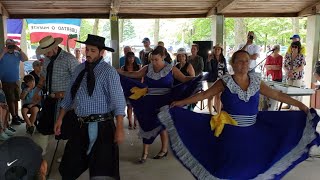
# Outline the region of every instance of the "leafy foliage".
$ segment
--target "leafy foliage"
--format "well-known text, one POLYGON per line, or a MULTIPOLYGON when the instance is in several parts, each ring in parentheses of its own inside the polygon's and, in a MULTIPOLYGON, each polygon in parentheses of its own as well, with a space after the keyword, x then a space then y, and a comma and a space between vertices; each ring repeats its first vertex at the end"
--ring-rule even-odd
POLYGON ((124 42, 126 40, 132 39, 136 36, 135 32, 134 27, 130 19, 124 19, 123 30, 123 38, 124 42))
POLYGON ((79 36, 80 41, 85 41, 87 37, 87 34, 91 34, 93 30, 93 21, 91 21, 87 19, 83 19, 81 20, 80 33, 80 38, 79 36))

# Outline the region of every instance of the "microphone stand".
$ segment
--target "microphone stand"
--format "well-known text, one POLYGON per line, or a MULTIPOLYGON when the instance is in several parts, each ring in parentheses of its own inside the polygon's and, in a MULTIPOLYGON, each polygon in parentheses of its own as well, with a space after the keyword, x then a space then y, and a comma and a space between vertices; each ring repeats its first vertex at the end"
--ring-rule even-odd
MULTIPOLYGON (((249 73, 253 73, 255 69, 256 68, 265 61, 266 61, 267 57, 272 54, 273 51, 274 53, 274 50, 271 50, 266 53, 266 57, 259 63, 249 71, 249 73), (268 54, 269 53, 271 54, 268 54)), ((261 70, 262 70, 262 69, 261 68, 261 70)))

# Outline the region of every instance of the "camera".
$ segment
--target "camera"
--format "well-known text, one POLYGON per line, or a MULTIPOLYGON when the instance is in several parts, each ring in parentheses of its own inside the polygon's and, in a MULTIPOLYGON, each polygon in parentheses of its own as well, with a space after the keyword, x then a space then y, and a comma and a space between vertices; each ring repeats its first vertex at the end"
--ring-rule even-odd
POLYGON ((17 48, 16 47, 16 45, 8 45, 7 48, 12 50, 13 49, 17 48))
POLYGON ((254 36, 253 35, 249 35, 249 39, 252 40, 254 39, 254 36))

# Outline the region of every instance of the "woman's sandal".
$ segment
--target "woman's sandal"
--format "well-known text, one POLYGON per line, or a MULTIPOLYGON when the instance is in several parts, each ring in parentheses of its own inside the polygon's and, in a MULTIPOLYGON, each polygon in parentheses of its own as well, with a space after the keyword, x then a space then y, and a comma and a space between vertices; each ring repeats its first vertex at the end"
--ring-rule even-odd
POLYGON ((163 152, 165 151, 160 151, 157 155, 152 158, 155 159, 161 159, 167 156, 168 152, 169 151, 163 152))
POLYGON ((149 154, 143 153, 141 159, 140 157, 139 163, 142 164, 146 162, 148 155, 149 154))

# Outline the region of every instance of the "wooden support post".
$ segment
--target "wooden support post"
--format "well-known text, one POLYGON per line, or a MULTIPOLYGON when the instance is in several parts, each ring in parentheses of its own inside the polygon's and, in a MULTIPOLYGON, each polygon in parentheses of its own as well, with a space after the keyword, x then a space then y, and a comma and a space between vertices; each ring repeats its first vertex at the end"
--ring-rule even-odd
POLYGON ((214 15, 210 18, 212 18, 212 37, 213 45, 217 44, 218 43, 224 44, 223 43, 224 35, 223 31, 224 33, 224 16, 222 15, 214 15))
POLYGON ((112 53, 112 66, 116 68, 120 68, 119 65, 119 23, 117 14, 111 14, 110 16, 111 34, 111 46, 115 51, 116 52, 112 53))
MULTIPOLYGON (((319 60, 319 51, 320 33, 319 28, 320 30, 320 16, 318 13, 317 15, 313 15, 308 17, 307 22, 307 31, 306 44, 307 44, 306 48, 307 52, 306 59, 306 65, 304 68, 305 74, 304 79, 306 87, 311 87, 311 83, 315 81, 313 77, 313 71, 315 63, 315 62, 319 60)), ((303 103, 305 103, 308 107, 310 104, 310 97, 304 97, 303 99, 303 103)))

